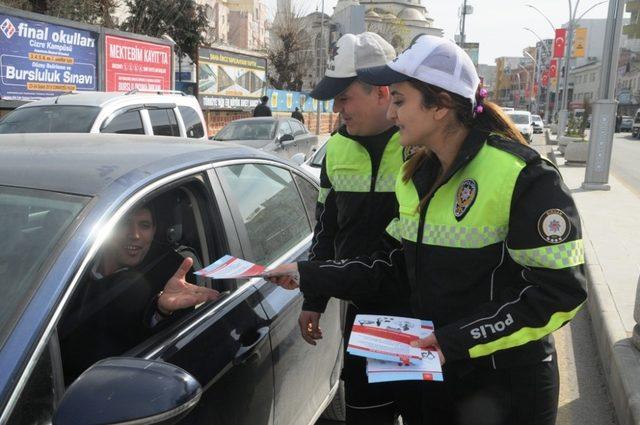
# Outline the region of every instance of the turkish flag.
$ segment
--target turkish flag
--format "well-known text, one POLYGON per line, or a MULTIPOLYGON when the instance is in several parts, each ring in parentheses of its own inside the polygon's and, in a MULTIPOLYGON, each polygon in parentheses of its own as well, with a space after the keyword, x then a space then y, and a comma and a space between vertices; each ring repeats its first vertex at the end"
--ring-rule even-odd
POLYGON ((558 59, 554 58, 550 61, 549 73, 549 77, 552 78, 557 78, 558 64, 558 59))
POLYGON ((543 87, 544 87, 548 86, 549 80, 549 73, 548 71, 544 71, 541 78, 541 82, 543 87))
POLYGON ((567 30, 565 29, 556 29, 555 32, 554 49, 554 53, 553 58, 559 58, 564 57, 565 53, 566 38, 567 30))

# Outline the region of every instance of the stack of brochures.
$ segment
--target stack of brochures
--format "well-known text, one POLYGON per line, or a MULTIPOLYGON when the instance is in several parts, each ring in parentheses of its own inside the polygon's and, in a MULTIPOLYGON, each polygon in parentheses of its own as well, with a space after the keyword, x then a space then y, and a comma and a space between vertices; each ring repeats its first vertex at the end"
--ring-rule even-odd
POLYGON ((347 349, 350 354, 367 358, 367 374, 369 383, 408 380, 422 380, 443 381, 443 376, 439 359, 437 352, 414 347, 409 344, 413 340, 426 337, 434 330, 432 321, 422 321, 418 319, 392 316, 372 315, 356 315, 347 349))

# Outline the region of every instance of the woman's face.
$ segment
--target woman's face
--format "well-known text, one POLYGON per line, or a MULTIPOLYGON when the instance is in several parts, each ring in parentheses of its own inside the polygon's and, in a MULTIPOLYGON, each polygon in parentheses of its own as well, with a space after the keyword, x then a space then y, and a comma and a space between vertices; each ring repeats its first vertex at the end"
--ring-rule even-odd
POLYGON ((435 107, 425 107, 422 102, 422 93, 407 82, 402 82, 390 85, 392 100, 387 112, 387 119, 392 120, 399 129, 400 138, 400 142, 402 146, 421 145, 427 145, 430 135, 438 128, 440 123, 435 120, 436 111, 435 107))

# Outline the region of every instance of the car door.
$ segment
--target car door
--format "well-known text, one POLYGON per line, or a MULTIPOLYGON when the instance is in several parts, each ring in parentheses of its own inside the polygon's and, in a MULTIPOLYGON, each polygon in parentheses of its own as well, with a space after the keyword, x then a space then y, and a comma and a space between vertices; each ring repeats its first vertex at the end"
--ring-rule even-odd
POLYGON ((294 131, 294 135, 297 145, 298 152, 305 154, 305 158, 308 158, 312 151, 315 146, 317 140, 314 135, 310 134, 306 129, 303 124, 296 120, 291 120, 291 125, 294 131))
MULTIPOLYGON (((269 319, 261 303, 261 296, 256 288, 248 282, 208 280, 207 285, 222 292, 218 300, 205 303, 189 312, 182 312, 176 317, 156 326, 162 326, 156 333, 122 355, 167 362, 179 366, 195 378, 203 389, 201 399, 191 412, 178 423, 183 424, 201 424, 232 425, 251 424, 272 425, 274 414, 274 393, 273 366, 268 328, 269 319)), ((203 261, 206 265, 226 253, 243 256, 227 202, 213 173, 200 172, 173 183, 167 183, 161 190, 165 192, 173 185, 191 194, 189 202, 197 213, 199 225, 193 230, 204 238, 203 261)), ((144 200, 162 199, 163 193, 145 194, 144 200)), ((171 216, 173 212, 168 208, 158 208, 157 214, 164 212, 171 216)))
MULTIPOLYGON (((258 264, 272 265, 306 259, 312 235, 312 223, 309 214, 315 206, 317 195, 317 188, 313 183, 282 165, 268 162, 246 163, 230 164, 216 169, 230 202, 236 205, 234 212, 242 246, 247 259, 258 264)), ((340 369, 341 339, 340 303, 334 299, 329 305, 321 321, 324 337, 317 347, 307 344, 301 337, 297 322, 303 299, 299 290, 288 291, 262 280, 255 283, 270 321, 269 330, 273 354, 275 377, 275 423, 279 425, 307 424, 316 417, 321 407, 325 405, 331 390, 337 380, 336 370, 340 369)))

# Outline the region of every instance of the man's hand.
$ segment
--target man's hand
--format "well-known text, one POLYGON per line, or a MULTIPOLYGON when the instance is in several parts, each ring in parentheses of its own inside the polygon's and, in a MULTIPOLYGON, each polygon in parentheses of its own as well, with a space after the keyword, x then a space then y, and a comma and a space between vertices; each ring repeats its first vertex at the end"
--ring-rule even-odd
POLYGON ((157 308, 162 314, 167 315, 177 310, 194 306, 207 301, 218 299, 220 295, 218 291, 212 289, 191 284, 186 281, 185 277, 191 268, 193 263, 192 258, 186 258, 172 277, 167 282, 157 302, 157 308))
POLYGON ((308 343, 315 346, 317 344, 316 340, 322 339, 322 331, 319 324, 321 313, 311 311, 307 311, 303 310, 299 317, 299 324, 301 332, 302 338, 308 343))
POLYGON ((438 354, 441 366, 445 363, 445 358, 437 341, 435 334, 431 333, 430 335, 425 338, 420 339, 412 341, 410 345, 414 347, 425 348, 435 350, 438 354))
POLYGON ((299 287, 299 275, 297 263, 291 263, 289 264, 283 264, 273 269, 265 271, 264 277, 271 282, 285 289, 292 290, 299 287))

